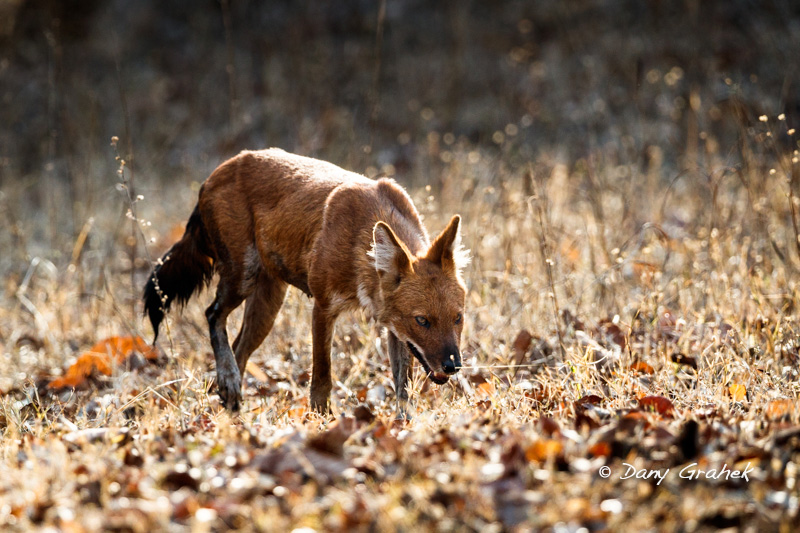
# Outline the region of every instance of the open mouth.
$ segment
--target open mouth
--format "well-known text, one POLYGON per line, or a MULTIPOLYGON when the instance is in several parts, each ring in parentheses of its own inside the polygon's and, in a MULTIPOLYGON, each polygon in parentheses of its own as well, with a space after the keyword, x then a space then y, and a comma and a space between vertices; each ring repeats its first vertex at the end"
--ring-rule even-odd
POLYGON ((408 349, 420 363, 422 365, 428 376, 433 382, 440 385, 447 383, 449 379, 448 375, 442 372, 433 372, 427 362, 422 355, 411 342, 407 342, 408 349))

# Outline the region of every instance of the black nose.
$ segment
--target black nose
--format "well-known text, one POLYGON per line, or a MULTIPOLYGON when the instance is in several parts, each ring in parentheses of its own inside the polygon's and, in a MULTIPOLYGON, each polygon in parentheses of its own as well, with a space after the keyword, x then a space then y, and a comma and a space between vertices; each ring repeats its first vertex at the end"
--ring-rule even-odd
POLYGON ((443 371, 447 374, 454 374, 461 368, 461 364, 460 355, 456 349, 455 351, 451 351, 449 355, 443 360, 442 365, 443 371))

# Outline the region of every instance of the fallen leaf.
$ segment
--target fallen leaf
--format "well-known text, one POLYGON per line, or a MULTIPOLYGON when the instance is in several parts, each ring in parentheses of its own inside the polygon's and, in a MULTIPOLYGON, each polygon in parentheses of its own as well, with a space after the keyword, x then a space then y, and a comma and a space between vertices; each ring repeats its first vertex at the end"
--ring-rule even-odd
POLYGON ((580 398, 574 402, 574 406, 576 410, 583 410, 589 405, 600 405, 604 399, 600 396, 595 394, 589 394, 580 398))
POLYGON ((147 344, 140 336, 113 336, 105 339, 97 343, 89 350, 81 355, 66 371, 64 375, 51 381, 47 387, 51 389, 57 389, 67 387, 77 388, 85 384, 88 378, 94 374, 112 375, 112 362, 119 364, 124 363, 135 354, 139 354, 147 360, 155 361, 158 357, 158 352, 156 348, 147 344))
POLYGON ((177 490, 185 487, 195 491, 199 490, 200 482, 196 475, 196 471, 188 468, 186 464, 178 464, 175 469, 167 473, 163 479, 164 486, 170 490, 177 490))
POLYGON ((479 384, 474 388, 487 398, 489 398, 493 396, 495 392, 495 388, 493 384, 487 381, 479 384))
POLYGON ((604 335, 615 344, 624 350, 627 346, 627 335, 611 318, 607 318, 601 321, 597 331, 604 335))
POLYGON ((563 444, 559 441, 555 439, 542 439, 536 441, 526 448, 525 452, 525 456, 528 461, 535 461, 542 462, 560 455, 563 451, 563 444))
POLYGON ((601 441, 596 443, 589 447, 588 451, 591 456, 595 457, 609 457, 612 452, 611 445, 607 442, 601 441))
POLYGON ((353 414, 356 420, 360 422, 371 423, 375 418, 375 416, 367 405, 362 404, 355 407, 353 414))
POLYGON ((478 411, 488 412, 492 410, 492 405, 491 401, 487 400, 482 400, 480 401, 479 401, 474 404, 478 411))
POLYGON ((745 386, 737 383, 733 383, 728 387, 728 391, 731 397, 735 401, 742 401, 746 399, 747 391, 745 386))
POLYGON ((308 439, 307 445, 311 448, 323 452, 338 456, 343 456, 344 450, 344 444, 349 437, 358 429, 358 423, 355 418, 347 417, 343 417, 331 423, 327 429, 308 439))
POLYGON ((294 406, 287 411, 287 415, 292 419, 299 419, 303 417, 308 411, 305 406, 294 406))
POLYGON ((790 417, 797 409, 796 402, 788 399, 778 399, 770 401, 765 409, 765 415, 768 420, 778 420, 790 417))
POLYGON ((296 383, 301 386, 304 386, 309 383, 311 379, 311 375, 310 371, 306 370, 301 373, 296 379, 296 383))
POLYGON ((650 417, 642 411, 631 411, 626 413, 618 420, 617 429, 620 432, 632 435, 639 431, 641 428, 648 429, 650 426, 650 417))
POLYGON ((649 374, 653 374, 654 370, 652 366, 642 361, 635 361, 630 367, 631 370, 637 372, 649 374))
POLYGON ((663 416, 671 416, 674 412, 674 406, 670 400, 661 396, 646 396, 638 400, 640 407, 645 410, 651 410, 663 416))
POLYGON ((561 431, 558 423, 551 417, 547 416, 542 416, 539 420, 538 424, 543 433, 550 436, 556 435, 560 435, 561 431))
POLYGON ((357 391, 356 394, 356 399, 360 402, 365 402, 367 397, 367 394, 369 390, 368 387, 363 387, 357 391))
POLYGON ((687 366, 697 369, 697 362, 695 358, 691 357, 679 352, 676 352, 671 355, 672 362, 678 364, 687 366))

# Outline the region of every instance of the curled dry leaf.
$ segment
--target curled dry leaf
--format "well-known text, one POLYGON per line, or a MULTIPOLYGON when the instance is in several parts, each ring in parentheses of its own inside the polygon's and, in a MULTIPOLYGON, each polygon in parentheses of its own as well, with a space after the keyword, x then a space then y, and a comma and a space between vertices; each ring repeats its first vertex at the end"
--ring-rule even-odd
POLYGON ((646 396, 638 400, 640 407, 644 410, 653 411, 663 416, 674 416, 674 406, 670 400, 661 396, 646 396))
POLYGON ((599 405, 603 402, 603 398, 601 396, 594 394, 589 394, 582 397, 575 401, 573 405, 574 405, 576 412, 585 410, 589 405, 599 405))
POLYGON ((591 430, 601 425, 600 416, 597 415, 603 411, 595 411, 595 406, 599 406, 603 400, 601 396, 593 394, 588 394, 573 402, 573 407, 575 414, 575 423, 576 427, 588 426, 591 430))
POLYGON ((151 361, 158 359, 158 352, 156 348, 147 344, 140 336, 113 336, 96 343, 91 349, 81 355, 66 371, 64 375, 51 381, 48 385, 48 389, 57 389, 67 387, 77 388, 83 386, 89 377, 96 374, 111 375, 113 363, 122 364, 137 353, 151 361))

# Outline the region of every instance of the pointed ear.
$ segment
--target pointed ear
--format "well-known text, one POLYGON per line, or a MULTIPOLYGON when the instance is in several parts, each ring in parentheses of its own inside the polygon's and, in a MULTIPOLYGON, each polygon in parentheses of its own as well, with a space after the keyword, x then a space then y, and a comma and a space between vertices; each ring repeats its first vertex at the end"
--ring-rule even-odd
POLYGON ((443 269, 453 269, 458 275, 469 262, 469 251, 464 249, 461 242, 460 223, 461 219, 459 215, 454 215, 447 226, 434 241, 430 247, 426 257, 428 260, 441 265, 443 269))
POLYGON ((370 253, 374 257, 375 267, 379 275, 386 274, 396 277, 413 272, 412 261, 411 255, 405 246, 396 235, 389 225, 382 221, 378 221, 374 227, 373 232, 373 247, 370 253))

